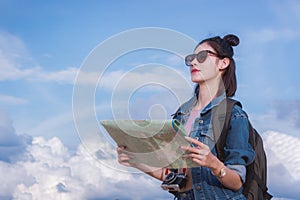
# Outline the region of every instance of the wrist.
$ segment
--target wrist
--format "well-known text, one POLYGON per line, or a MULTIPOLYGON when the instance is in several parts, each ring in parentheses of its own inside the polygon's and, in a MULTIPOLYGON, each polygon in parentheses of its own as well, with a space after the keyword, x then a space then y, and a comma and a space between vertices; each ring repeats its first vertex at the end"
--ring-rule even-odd
POLYGON ((210 171, 217 172, 217 170, 218 170, 224 166, 224 163, 218 159, 216 159, 212 162, 210 163, 212 163, 210 167, 208 167, 212 170, 210 171))
POLYGON ((226 174, 226 166, 222 163, 213 168, 211 168, 211 173, 215 176, 219 178, 223 178, 226 174))

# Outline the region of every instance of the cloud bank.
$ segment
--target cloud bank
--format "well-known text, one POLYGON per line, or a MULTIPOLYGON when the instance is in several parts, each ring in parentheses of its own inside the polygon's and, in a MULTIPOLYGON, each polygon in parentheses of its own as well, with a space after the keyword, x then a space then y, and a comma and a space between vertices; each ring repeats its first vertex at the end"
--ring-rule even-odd
MULTIPOLYGON (((48 140, 42 137, 30 137, 16 134, 12 125, 12 122, 2 109, 0 113, 0 179, 0 199, 50 199, 62 199, 66 200, 83 199, 131 199, 135 200, 144 199, 171 199, 172 195, 164 191, 160 187, 160 182, 155 180, 148 176, 140 173, 132 173, 118 170, 110 163, 116 163, 116 156, 115 151, 112 147, 108 145, 106 156, 101 156, 97 151, 92 155, 88 152, 83 145, 79 145, 75 152, 70 151, 61 141, 58 137, 54 137, 48 140)), ((300 139, 282 133, 271 131, 263 132, 263 138, 268 159, 268 185, 270 192, 276 197, 273 199, 297 199, 300 194, 298 187, 300 183, 300 154, 300 139)))
MULTIPOLYGON (((54 137, 48 140, 42 137, 36 137, 24 140, 25 136, 21 135, 17 135, 14 131, 11 121, 3 110, 0 113, 0 175, 0 199, 56 199, 62 199, 66 200, 83 199, 145 199, 145 197, 150 197, 150 199, 161 199, 161 197, 168 198, 169 195, 160 189, 158 182, 145 175, 138 173, 129 173, 118 171, 104 165, 96 159, 80 144, 75 153, 70 151, 61 141, 58 137, 54 137)), ((115 149, 110 149, 112 158, 115 162, 115 149)))
POLYGON ((264 143, 267 155, 268 161, 268 180, 269 188, 271 192, 274 196, 290 198, 291 199, 298 199, 300 195, 300 191, 297 189, 300 183, 300 139, 295 137, 280 133, 272 131, 268 131, 263 134, 264 143))
POLYGON ((117 171, 103 165, 95 159, 80 145, 75 154, 71 154, 59 139, 55 137, 46 141, 43 137, 35 137, 30 145, 27 146, 27 151, 20 160, 12 163, 0 161, 0 171, 2 175, 0 178, 0 182, 5 184, 0 187, 0 198, 5 199, 68 199, 72 200, 77 199, 145 199, 148 195, 152 199, 158 199, 162 196, 167 196, 159 189, 159 183, 141 174, 131 174, 117 171), (157 190, 156 194, 151 193, 157 190))
POLYGON ((18 155, 25 151, 27 145, 30 141, 31 140, 30 136, 22 135, 20 136, 16 134, 11 120, 8 116, 6 112, 4 110, 0 109, 0 161, 10 162, 14 159, 16 159, 18 155))

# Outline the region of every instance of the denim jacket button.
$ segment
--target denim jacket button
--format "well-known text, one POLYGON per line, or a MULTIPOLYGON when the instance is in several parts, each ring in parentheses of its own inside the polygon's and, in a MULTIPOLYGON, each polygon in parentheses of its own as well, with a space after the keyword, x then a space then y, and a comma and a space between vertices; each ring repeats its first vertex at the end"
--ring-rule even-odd
POLYGON ((198 123, 202 124, 204 122, 202 121, 204 120, 200 119, 199 118, 198 123))
POLYGON ((181 197, 184 198, 188 195, 186 193, 182 193, 181 197))
POLYGON ((201 188, 199 184, 196 188, 198 191, 202 189, 201 188))

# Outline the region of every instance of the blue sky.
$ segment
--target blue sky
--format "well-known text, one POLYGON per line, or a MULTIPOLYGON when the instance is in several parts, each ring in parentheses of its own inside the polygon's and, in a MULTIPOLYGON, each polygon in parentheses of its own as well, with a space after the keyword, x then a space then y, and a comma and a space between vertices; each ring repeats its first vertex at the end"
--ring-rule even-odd
MULTIPOLYGON (((182 101, 177 95, 187 99, 191 92, 192 85, 189 80, 188 68, 184 66, 183 55, 176 55, 170 51, 157 48, 143 48, 136 50, 130 49, 127 53, 120 55, 107 66, 101 77, 95 73, 88 74, 86 86, 95 91, 93 116, 87 108, 77 109, 74 117, 74 102, 83 101, 85 97, 74 99, 74 89, 76 92, 76 77, 95 54, 99 62, 105 60, 106 56, 127 48, 136 41, 126 40, 113 46, 108 46, 104 54, 97 54, 97 50, 122 35, 140 30, 146 30, 150 27, 177 33, 183 38, 196 42, 211 36, 233 33, 240 37, 241 44, 234 48, 237 67, 238 87, 236 98, 241 100, 254 126, 266 137, 266 142, 272 146, 271 135, 278 139, 282 135, 289 137, 287 141, 282 141, 282 145, 298 144, 300 121, 300 81, 298 77, 299 67, 299 57, 298 46, 300 42, 300 2, 295 0, 278 1, 260 0, 250 2, 232 1, 174 1, 90 1, 86 3, 79 1, 51 1, 51 2, 3 0, 0 3, 0 111, 1 129, 0 146, 3 150, 0 156, 3 171, 8 165, 17 170, 15 163, 21 162, 26 166, 30 166, 28 160, 21 159, 22 152, 37 158, 32 152, 34 148, 55 160, 56 166, 78 163, 72 153, 84 156, 83 150, 86 145, 89 152, 98 150, 97 144, 85 143, 84 139, 88 140, 89 134, 102 140, 101 149, 114 147, 95 134, 101 133, 94 120, 113 118, 112 110, 115 108, 123 114, 127 112, 119 109, 127 107, 132 118, 168 118, 177 108, 182 101), (58 157, 67 162, 57 161, 55 152, 60 152, 58 157), (44 146, 53 150, 46 151, 44 146), (167 69, 166 73, 161 69, 167 69)), ((11 180, 8 188, 1 188, 0 197, 11 197, 29 193, 33 196, 39 193, 31 187, 40 176, 28 170, 29 178, 11 180)), ((123 173, 119 181, 107 174, 107 179, 113 188, 119 184, 124 190, 117 190, 117 195, 136 187, 137 182, 132 180, 135 175, 123 173), (131 187, 126 184, 126 180, 132 181, 131 187)), ((96 193, 100 186, 97 179, 89 184, 92 197, 81 194, 83 198, 107 198, 105 192, 96 193)), ((73 188, 80 188, 81 181, 85 180, 78 167, 78 185, 67 186, 67 182, 57 181, 57 191, 63 191, 62 184, 69 191, 80 191, 73 188)), ((279 184, 271 183, 271 189, 278 197, 295 198, 299 193, 292 189, 288 194, 279 189, 279 184)), ((159 191, 156 199, 169 197, 147 177, 138 176, 137 180, 142 181, 155 191, 159 191)), ((192 43, 181 44, 179 40, 174 40, 174 47, 182 45, 182 52, 191 53, 194 47, 192 43)), ((283 169, 288 173, 291 168, 271 160, 271 168, 274 173, 283 169)), ((104 166, 108 165, 102 158, 116 159, 114 153, 108 153, 98 158, 104 166)), ((139 35, 147 41, 153 41, 153 35, 139 35)), ((287 183, 287 187, 299 182, 299 176, 294 176, 295 182, 287 183)), ((270 153, 270 158, 283 158, 278 154, 270 153)), ((292 150, 285 150, 294 156, 300 153, 292 150)), ((146 192, 136 199, 143 199, 150 194, 146 192)), ((65 176, 55 173, 56 180, 65 176)), ((278 180, 271 172, 272 180, 278 180)), ((67 176, 71 180, 75 180, 74 176, 67 176)), ((76 168, 69 169, 76 174, 76 168)), ((45 156, 43 162, 49 164, 45 156)), ((118 173, 112 169, 109 173, 118 173)), ((105 68, 99 66, 99 71, 105 68)), ((29 169, 23 166, 22 170, 29 169)))

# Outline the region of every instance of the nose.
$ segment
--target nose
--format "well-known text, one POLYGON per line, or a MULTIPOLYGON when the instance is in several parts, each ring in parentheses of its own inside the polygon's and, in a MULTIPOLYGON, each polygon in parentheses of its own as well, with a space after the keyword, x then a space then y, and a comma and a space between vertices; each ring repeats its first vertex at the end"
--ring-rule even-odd
POLYGON ((196 58, 196 56, 192 61, 191 59, 190 66, 190 67, 194 67, 199 65, 199 63, 196 58))

